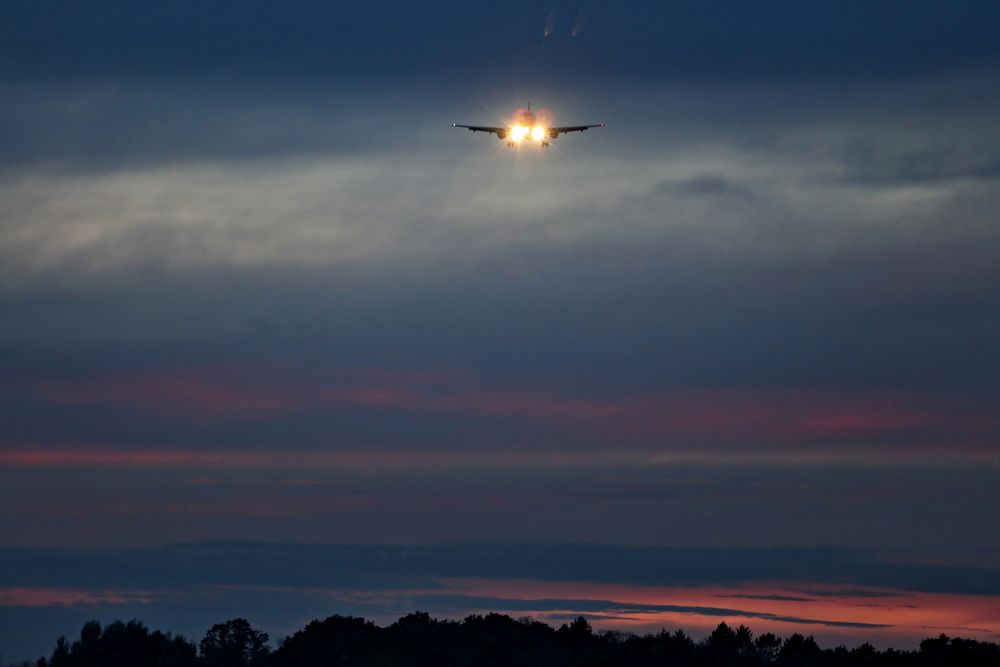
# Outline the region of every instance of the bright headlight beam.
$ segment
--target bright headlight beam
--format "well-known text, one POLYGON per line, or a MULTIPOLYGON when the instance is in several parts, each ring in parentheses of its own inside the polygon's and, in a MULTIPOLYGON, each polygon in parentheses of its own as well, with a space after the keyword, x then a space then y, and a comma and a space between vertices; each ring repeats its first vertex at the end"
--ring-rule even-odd
POLYGON ((545 134, 544 128, 540 127, 534 127, 531 132, 532 138, 537 141, 541 141, 544 138, 545 134))

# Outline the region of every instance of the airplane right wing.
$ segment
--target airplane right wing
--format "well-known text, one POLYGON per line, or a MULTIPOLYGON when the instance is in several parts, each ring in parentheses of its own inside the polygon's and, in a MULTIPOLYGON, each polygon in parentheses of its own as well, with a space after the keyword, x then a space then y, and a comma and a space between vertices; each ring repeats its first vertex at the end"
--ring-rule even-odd
POLYGON ((553 127, 548 131, 560 134, 571 132, 581 132, 591 128, 604 127, 606 123, 600 123, 600 124, 560 127, 553 127))

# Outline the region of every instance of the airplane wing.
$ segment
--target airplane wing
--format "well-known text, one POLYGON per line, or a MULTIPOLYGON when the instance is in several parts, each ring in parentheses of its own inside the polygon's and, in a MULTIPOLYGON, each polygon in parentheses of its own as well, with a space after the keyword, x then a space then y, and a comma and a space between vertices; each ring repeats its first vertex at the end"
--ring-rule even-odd
POLYGON ((501 127, 477 126, 472 126, 456 124, 453 124, 453 127, 463 128, 468 129, 473 132, 483 132, 499 134, 506 134, 509 128, 501 127))
POLYGON ((606 123, 602 123, 598 124, 577 126, 557 127, 550 128, 550 131, 557 132, 560 134, 571 132, 580 132, 597 127, 604 127, 606 123))

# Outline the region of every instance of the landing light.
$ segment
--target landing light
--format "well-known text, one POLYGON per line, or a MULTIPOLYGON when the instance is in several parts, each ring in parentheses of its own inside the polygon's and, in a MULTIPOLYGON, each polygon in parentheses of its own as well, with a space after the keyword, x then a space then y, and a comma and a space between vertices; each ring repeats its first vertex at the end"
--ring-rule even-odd
POLYGON ((531 131, 532 137, 536 141, 542 141, 545 135, 545 130, 540 127, 534 127, 531 131))
POLYGON ((512 138, 516 141, 523 139, 529 134, 529 128, 519 125, 517 125, 512 128, 511 133, 512 138))

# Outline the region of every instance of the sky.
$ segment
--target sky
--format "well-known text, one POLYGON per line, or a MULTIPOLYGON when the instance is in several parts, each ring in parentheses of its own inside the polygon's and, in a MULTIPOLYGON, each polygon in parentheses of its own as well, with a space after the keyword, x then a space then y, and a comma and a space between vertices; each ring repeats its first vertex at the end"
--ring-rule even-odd
POLYGON ((495 610, 557 624, 582 613, 598 628, 647 632, 680 627, 700 638, 721 621, 765 632, 813 634, 823 644, 911 647, 938 633, 1000 641, 1000 184, 1000 5, 994 2, 663 2, 525 2, 506 8, 464 2, 67 2, 0 4, 0 657, 36 658, 89 619, 137 618, 196 640, 214 623, 242 615, 277 639, 332 613, 359 614, 384 623, 417 609, 448 619, 495 610), (530 102, 562 126, 606 122, 606 127, 558 138, 549 149, 507 149, 496 138, 453 128, 452 124, 501 124, 530 102))

